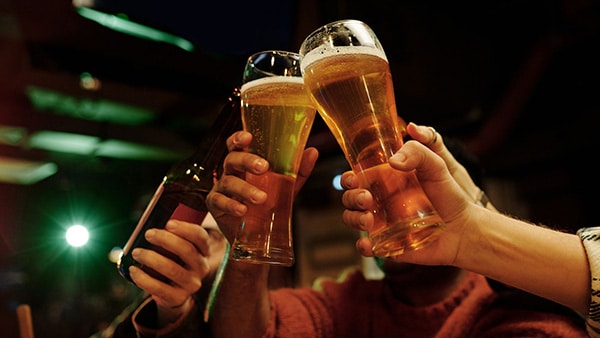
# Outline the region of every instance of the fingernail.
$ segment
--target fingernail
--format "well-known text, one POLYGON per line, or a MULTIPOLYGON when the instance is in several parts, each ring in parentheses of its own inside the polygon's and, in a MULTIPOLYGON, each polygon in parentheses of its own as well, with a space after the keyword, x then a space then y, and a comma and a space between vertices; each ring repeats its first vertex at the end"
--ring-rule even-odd
POLYGON ((351 175, 347 176, 349 177, 346 177, 344 184, 346 187, 350 187, 355 186, 355 176, 351 175))
POLYGON ((366 222, 365 218, 368 217, 364 214, 360 216, 359 219, 359 223, 362 228, 364 226, 366 222))
POLYGON ((239 205, 235 207, 234 212, 239 216, 243 215, 246 210, 246 207, 243 205, 239 205))
POLYGON ((146 239, 150 239, 155 237, 156 233, 156 230, 152 229, 150 229, 146 231, 145 235, 146 239))
MULTIPOLYGON (((364 202, 365 198, 365 194, 367 193, 364 192, 360 192, 357 197, 357 202, 362 206, 364 202)), ((362 225, 362 221, 361 219, 361 223, 362 225)))
POLYGON ((134 259, 138 258, 140 254, 140 250, 136 248, 136 250, 135 248, 132 252, 132 256, 134 259))
POLYGON ((262 200, 266 197, 266 193, 260 190, 255 190, 252 195, 251 197, 253 202, 257 202, 262 200))
POLYGON ((178 225, 178 222, 174 220, 169 220, 166 225, 166 229, 171 229, 171 230, 175 229, 178 225))
POLYGON ((130 275, 131 277, 132 275, 132 277, 137 275, 139 270, 139 268, 136 268, 138 267, 132 265, 132 266, 129 267, 128 271, 130 275))
POLYGON ((398 152, 393 155, 392 155, 391 159, 397 162, 402 162, 406 161, 407 157, 403 152, 398 152))
POLYGON ((241 143, 242 139, 241 141, 241 133, 236 133, 233 140, 234 144, 236 145, 240 143, 241 143))
POLYGON ((257 159, 254 164, 254 167, 256 171, 261 171, 268 167, 268 162, 264 160, 260 159, 257 159))

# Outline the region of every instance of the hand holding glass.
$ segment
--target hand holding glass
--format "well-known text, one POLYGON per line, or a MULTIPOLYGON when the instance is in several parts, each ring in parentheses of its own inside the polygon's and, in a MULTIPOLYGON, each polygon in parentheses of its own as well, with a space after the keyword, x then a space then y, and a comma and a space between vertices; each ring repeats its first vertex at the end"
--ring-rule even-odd
POLYGON ((372 30, 365 23, 355 20, 342 20, 325 25, 310 34, 301 45, 300 53, 302 57, 301 65, 305 84, 320 114, 338 141, 352 169, 361 180, 361 187, 366 188, 372 193, 376 204, 374 210, 375 224, 368 232, 373 244, 373 251, 376 256, 390 256, 402 254, 406 250, 414 250, 422 247, 438 237, 445 225, 422 189, 414 173, 405 173, 391 168, 387 161, 403 144, 401 130, 403 126, 397 114, 392 78, 387 58, 379 41, 372 30))
POLYGON ((248 59, 244 73, 241 94, 242 105, 241 110, 244 130, 248 131, 254 135, 249 151, 259 155, 269 161, 269 172, 262 175, 246 174, 246 181, 269 194, 265 204, 255 206, 249 205, 242 226, 233 243, 231 254, 233 259, 255 263, 265 263, 291 266, 294 262, 293 242, 291 228, 292 207, 294 196, 294 185, 302 156, 316 113, 314 106, 304 86, 301 73, 298 54, 284 51, 265 51, 254 54, 248 59))

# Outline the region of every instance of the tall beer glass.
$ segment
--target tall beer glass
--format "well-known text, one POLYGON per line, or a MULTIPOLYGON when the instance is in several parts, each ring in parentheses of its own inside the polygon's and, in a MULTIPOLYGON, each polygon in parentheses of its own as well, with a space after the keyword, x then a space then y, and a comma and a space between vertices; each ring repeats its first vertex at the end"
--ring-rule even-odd
POLYGON ((245 68, 241 90, 241 111, 244 130, 253 134, 253 139, 249 150, 265 158, 269 163, 269 172, 263 175, 246 174, 246 180, 266 192, 268 196, 266 203, 256 206, 250 205, 244 218, 241 230, 235 238, 231 253, 233 259, 256 263, 267 263, 288 266, 294 264, 294 257, 291 227, 291 220, 295 181, 304 149, 316 114, 316 110, 304 86, 299 61, 299 54, 283 51, 264 51, 252 55, 248 60, 245 68))
POLYGON ((424 193, 414 173, 406 173, 392 169, 386 161, 403 145, 402 136, 403 123, 397 114, 392 79, 386 55, 374 32, 365 23, 355 20, 342 20, 325 25, 310 34, 301 45, 300 52, 302 58, 301 65, 305 84, 319 112, 340 145, 352 169, 361 180, 361 187, 366 188, 373 194, 376 205, 374 209, 375 224, 368 232, 373 244, 374 254, 378 256, 390 256, 402 254, 406 250, 419 249, 438 237, 445 225, 424 193))

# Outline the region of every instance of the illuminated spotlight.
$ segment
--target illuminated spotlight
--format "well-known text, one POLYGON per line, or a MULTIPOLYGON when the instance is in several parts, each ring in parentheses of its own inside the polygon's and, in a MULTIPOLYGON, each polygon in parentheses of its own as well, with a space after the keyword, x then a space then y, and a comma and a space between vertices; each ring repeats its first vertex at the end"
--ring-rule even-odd
POLYGON ((118 263, 119 260, 123 252, 123 249, 117 246, 114 246, 110 251, 108 255, 108 258, 111 263, 118 263))
POLYGON ((335 175, 332 181, 332 184, 333 188, 339 191, 343 190, 343 188, 341 185, 341 174, 335 175))
POLYGON ((88 242, 89 236, 89 232, 84 226, 80 225, 73 225, 67 230, 66 235, 66 239, 69 245, 75 247, 79 247, 84 245, 88 242))

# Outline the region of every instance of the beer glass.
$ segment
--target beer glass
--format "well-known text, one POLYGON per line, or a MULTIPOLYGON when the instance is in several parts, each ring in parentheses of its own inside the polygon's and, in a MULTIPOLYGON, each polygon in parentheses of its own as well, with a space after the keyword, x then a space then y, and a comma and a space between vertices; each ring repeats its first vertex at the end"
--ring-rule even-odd
POLYGON ((422 189, 414 173, 407 173, 392 169, 386 161, 403 145, 402 134, 404 123, 397 114, 392 78, 388 61, 380 42, 372 30, 365 23, 355 20, 343 20, 324 25, 313 32, 303 41, 300 50, 304 82, 320 114, 340 145, 350 166, 360 179, 360 186, 372 192, 376 206, 374 207, 375 225, 368 231, 375 256, 392 256, 401 254, 405 251, 419 249, 437 238, 445 226, 443 222, 422 189))
POLYGON ((263 175, 246 174, 245 180, 268 193, 267 202, 258 206, 250 205, 244 218, 241 229, 235 238, 232 246, 231 255, 233 259, 254 263, 266 263, 287 266, 292 266, 294 259, 291 220, 295 181, 304 149, 316 114, 316 110, 304 86, 299 61, 299 54, 290 52, 273 50, 260 52, 250 56, 246 63, 241 90, 241 112, 243 128, 253 134, 253 139, 248 151, 259 155, 269 161, 269 172, 263 175))

